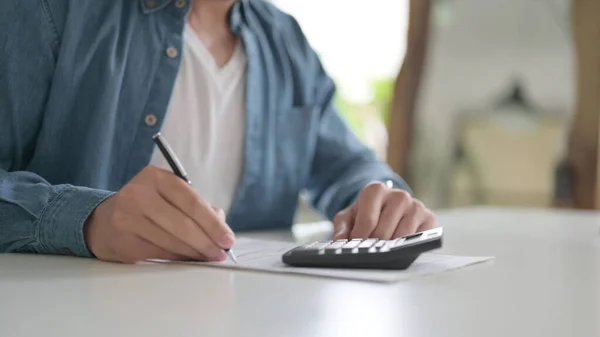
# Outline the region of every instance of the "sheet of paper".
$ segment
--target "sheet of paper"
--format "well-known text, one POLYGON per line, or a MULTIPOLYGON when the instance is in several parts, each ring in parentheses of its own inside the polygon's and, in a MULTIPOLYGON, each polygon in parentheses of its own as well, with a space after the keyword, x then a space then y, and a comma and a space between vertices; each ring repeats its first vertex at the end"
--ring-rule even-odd
POLYGON ((440 273, 493 259, 490 257, 474 257, 447 255, 430 253, 422 254, 407 270, 377 270, 306 268, 292 267, 283 263, 281 259, 282 254, 299 245, 295 243, 254 239, 246 238, 237 238, 233 249, 237 257, 239 264, 237 265, 228 260, 220 263, 209 263, 187 262, 186 263, 206 265, 224 268, 251 270, 267 272, 301 274, 313 276, 379 282, 397 282, 440 273))

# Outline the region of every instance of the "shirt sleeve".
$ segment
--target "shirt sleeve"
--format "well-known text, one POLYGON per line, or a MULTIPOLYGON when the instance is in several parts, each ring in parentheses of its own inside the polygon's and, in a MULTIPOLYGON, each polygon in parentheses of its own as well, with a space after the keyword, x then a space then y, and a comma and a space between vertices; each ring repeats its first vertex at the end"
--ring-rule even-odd
POLYGON ((309 198, 314 207, 331 219, 341 210, 349 205, 354 201, 358 194, 367 184, 377 181, 382 182, 390 180, 395 187, 413 193, 411 189, 401 177, 395 174, 387 164, 377 158, 374 152, 363 144, 342 118, 334 104, 336 89, 334 82, 324 69, 316 53, 310 46, 294 18, 290 17, 294 41, 300 45, 306 65, 304 69, 310 74, 314 100, 319 110, 319 121, 316 149, 306 187, 309 198))
POLYGON ((112 194, 112 192, 68 185, 50 185, 42 178, 35 174, 28 172, 8 172, 0 169, 0 252, 5 253, 17 252, 22 253, 57 254, 63 255, 68 254, 85 257, 93 257, 85 242, 83 228, 88 217, 99 204, 112 194))
POLYGON ((44 0, 36 1, 2 0, 0 4, 0 76, 0 253, 22 252, 52 254, 74 254, 80 256, 92 256, 84 241, 83 228, 87 218, 98 204, 110 196, 111 192, 67 185, 52 185, 38 175, 24 170, 35 148, 37 130, 42 127, 43 113, 54 69, 55 51, 58 44, 58 31, 48 2, 44 0))

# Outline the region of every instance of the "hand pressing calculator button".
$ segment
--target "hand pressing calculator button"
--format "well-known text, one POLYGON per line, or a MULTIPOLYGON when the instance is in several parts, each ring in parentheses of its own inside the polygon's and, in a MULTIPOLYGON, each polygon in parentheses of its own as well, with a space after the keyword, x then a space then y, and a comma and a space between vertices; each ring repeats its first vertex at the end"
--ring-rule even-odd
POLYGON ((318 242, 294 248, 283 254, 282 258, 283 262, 291 266, 304 267, 339 268, 374 269, 407 269, 421 253, 442 247, 443 230, 441 227, 391 240, 381 240, 372 238, 318 242))

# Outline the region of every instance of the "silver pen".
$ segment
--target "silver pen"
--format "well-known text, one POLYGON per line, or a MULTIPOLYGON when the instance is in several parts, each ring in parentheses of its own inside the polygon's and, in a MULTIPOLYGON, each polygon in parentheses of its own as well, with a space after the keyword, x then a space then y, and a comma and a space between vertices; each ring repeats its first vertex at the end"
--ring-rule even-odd
MULTIPOLYGON (((156 143, 159 149, 176 175, 191 185, 191 181, 187 178, 187 174, 183 167, 174 153, 168 143, 160 133, 156 133, 153 137, 154 142, 156 143)), ((234 253, 231 249, 224 249, 224 250, 232 261, 236 264, 238 264, 237 258, 234 253)))

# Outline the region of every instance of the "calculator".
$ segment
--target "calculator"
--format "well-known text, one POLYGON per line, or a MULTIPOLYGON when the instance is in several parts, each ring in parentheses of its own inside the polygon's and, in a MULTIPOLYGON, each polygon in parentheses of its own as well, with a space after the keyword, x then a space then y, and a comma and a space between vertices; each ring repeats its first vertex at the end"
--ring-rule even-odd
POLYGON ((316 242, 291 249, 282 255, 282 261, 289 266, 302 267, 367 269, 407 269, 417 258, 421 253, 440 248, 442 244, 443 228, 440 227, 420 232, 392 240, 381 240, 373 238, 316 242))

